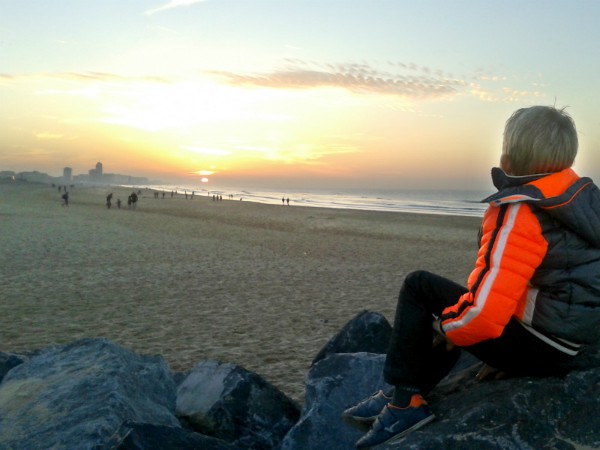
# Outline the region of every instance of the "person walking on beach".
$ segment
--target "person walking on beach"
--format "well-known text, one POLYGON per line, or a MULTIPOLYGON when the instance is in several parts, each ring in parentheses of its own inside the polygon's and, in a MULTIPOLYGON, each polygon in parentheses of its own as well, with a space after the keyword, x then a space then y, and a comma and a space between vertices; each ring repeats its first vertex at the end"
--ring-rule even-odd
POLYGON ((111 207, 111 202, 113 194, 111 193, 107 195, 106 199, 106 203, 107 209, 110 209, 111 207))
POLYGON ((62 201, 62 206, 69 206, 69 193, 65 191, 61 198, 62 198, 63 202, 62 201))
POLYGON ((133 209, 135 209, 138 200, 138 196, 135 192, 132 192, 131 196, 130 194, 130 204, 133 209))
POLYGON ((362 449, 397 440, 435 419, 423 397, 453 368, 462 347, 485 363, 477 378, 481 380, 494 376, 559 376, 566 373, 582 346, 600 342, 600 192, 591 179, 579 177, 571 168, 578 150, 578 140, 574 122, 565 111, 553 107, 535 106, 517 110, 506 123, 499 169, 492 169, 492 178, 498 192, 483 200, 489 204, 482 222, 478 255, 466 287, 426 271, 411 272, 405 279, 400 291, 391 338, 383 372, 385 381, 394 388, 389 392, 379 392, 343 412, 342 417, 351 423, 371 424, 370 430, 355 445, 362 449))

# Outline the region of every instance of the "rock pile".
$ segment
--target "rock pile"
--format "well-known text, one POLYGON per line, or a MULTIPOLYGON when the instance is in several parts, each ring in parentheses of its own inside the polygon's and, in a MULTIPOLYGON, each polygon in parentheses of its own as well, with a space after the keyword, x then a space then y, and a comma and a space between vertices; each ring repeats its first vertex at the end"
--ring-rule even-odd
MULTIPOLYGON (((261 377, 238 366, 212 361, 200 361, 190 372, 172 374, 162 357, 139 355, 103 339, 86 339, 67 345, 47 348, 28 355, 0 353, 0 448, 24 450, 58 449, 129 450, 223 450, 268 449, 289 450, 350 449, 363 432, 351 428, 340 420, 340 412, 386 385, 382 379, 383 355, 391 327, 382 315, 365 311, 349 322, 317 355, 306 377, 306 397, 302 408, 261 377)), ((566 378, 524 378, 476 383, 473 375, 481 364, 467 354, 463 355, 452 373, 428 396, 436 421, 386 449, 600 449, 600 347, 588 348, 566 378)))

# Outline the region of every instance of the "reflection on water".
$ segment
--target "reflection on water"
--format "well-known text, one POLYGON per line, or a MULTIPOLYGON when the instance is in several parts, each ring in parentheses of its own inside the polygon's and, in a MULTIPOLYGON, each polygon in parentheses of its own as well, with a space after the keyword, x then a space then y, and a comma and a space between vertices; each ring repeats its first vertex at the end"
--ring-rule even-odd
POLYGON ((271 204, 286 205, 289 197, 289 204, 314 207, 379 211, 390 211, 461 216, 482 217, 487 205, 479 202, 492 192, 461 190, 400 190, 324 191, 320 190, 308 191, 289 191, 241 189, 236 187, 213 189, 200 189, 196 187, 168 185, 154 185, 147 188, 167 191, 188 192, 194 192, 198 195, 221 195, 225 198, 271 204))

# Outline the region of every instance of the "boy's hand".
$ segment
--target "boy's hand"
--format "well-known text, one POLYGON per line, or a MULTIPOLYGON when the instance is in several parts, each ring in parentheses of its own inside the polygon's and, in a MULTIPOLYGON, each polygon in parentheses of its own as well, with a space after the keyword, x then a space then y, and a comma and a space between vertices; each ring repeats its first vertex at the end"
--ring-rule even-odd
POLYGON ((455 346, 446 336, 437 334, 439 335, 436 335, 433 341, 432 346, 434 348, 444 343, 447 351, 451 351, 455 346))
POLYGON ((446 349, 447 351, 451 351, 455 346, 453 342, 443 333, 441 326, 441 320, 437 319, 432 322, 432 326, 435 332, 437 333, 433 341, 432 347, 434 348, 443 343, 445 343, 446 349))
POLYGON ((483 366, 476 375, 476 379, 479 381, 490 380, 499 380, 505 378, 506 374, 491 366, 484 364, 483 366))

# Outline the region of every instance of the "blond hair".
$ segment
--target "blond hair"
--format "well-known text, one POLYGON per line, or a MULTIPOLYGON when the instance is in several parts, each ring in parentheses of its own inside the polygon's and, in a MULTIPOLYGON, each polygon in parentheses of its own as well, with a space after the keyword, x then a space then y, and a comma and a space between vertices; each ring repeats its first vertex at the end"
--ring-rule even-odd
POLYGON ((503 154, 508 155, 512 175, 523 175, 558 172, 573 165, 578 148, 578 140, 574 120, 562 109, 546 106, 535 106, 516 110, 507 121, 504 130, 503 154))

